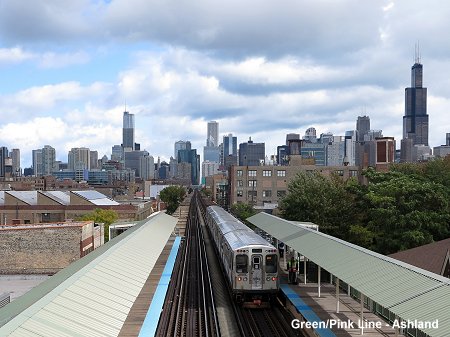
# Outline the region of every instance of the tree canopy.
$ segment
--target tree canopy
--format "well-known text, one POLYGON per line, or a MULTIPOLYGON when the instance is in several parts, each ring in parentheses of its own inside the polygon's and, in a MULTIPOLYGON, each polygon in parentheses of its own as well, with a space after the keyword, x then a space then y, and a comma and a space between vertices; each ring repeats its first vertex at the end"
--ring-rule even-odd
POLYGON ((450 237, 450 160, 437 160, 424 164, 400 164, 393 166, 390 172, 382 173, 370 168, 363 173, 368 181, 367 185, 361 185, 352 179, 344 182, 338 177, 327 178, 317 173, 300 173, 289 183, 287 196, 279 203, 282 216, 289 220, 310 221, 319 225, 321 231, 384 254, 388 254, 450 237))
POLYGON ((244 223, 248 226, 252 228, 255 227, 245 219, 252 216, 256 214, 256 212, 254 208, 249 204, 245 203, 236 203, 231 206, 231 210, 230 210, 233 215, 244 223))
POLYGON ((160 192, 160 199, 166 203, 166 210, 168 214, 173 214, 183 200, 186 194, 186 190, 184 187, 176 185, 172 185, 165 188, 160 192))
POLYGON ((85 221, 92 220, 97 223, 103 223, 104 225, 104 234, 105 242, 109 241, 109 226, 113 223, 118 220, 118 215, 116 211, 107 209, 102 209, 98 208, 93 211, 84 215, 79 219, 85 221))

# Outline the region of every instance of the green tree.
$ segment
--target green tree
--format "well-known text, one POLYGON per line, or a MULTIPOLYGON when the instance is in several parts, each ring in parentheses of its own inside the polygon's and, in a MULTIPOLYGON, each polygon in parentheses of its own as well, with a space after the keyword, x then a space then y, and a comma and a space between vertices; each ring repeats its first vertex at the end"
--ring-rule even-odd
POLYGON ((102 209, 98 208, 93 211, 84 215, 79 219, 85 221, 92 220, 97 223, 103 223, 104 225, 104 234, 105 242, 109 241, 109 226, 113 223, 118 220, 118 215, 116 211, 107 209, 102 209))
POLYGON ((186 189, 181 186, 174 185, 164 188, 160 193, 160 199, 166 203, 166 208, 167 214, 173 214, 176 210, 184 198, 186 194, 186 189))
POLYGON ((288 184, 288 193, 280 202, 281 215, 288 220, 310 221, 319 225, 321 231, 384 254, 388 254, 450 237, 450 160, 439 160, 423 164, 395 165, 390 172, 382 173, 370 168, 364 172, 368 185, 361 185, 355 180, 342 181, 339 177, 326 178, 319 173, 300 173, 288 184))
POLYGON ((429 176, 417 174, 418 170, 426 169, 426 167, 408 165, 399 169, 397 168, 390 172, 384 173, 376 172, 372 169, 368 169, 365 173, 369 181, 366 193, 361 204, 364 209, 359 209, 366 214, 366 226, 374 235, 374 249, 379 252, 387 254, 414 247, 446 238, 450 235, 449 227, 450 221, 450 214, 448 194, 448 190, 444 185, 434 182, 429 176))
POLYGON ((352 195, 346 191, 346 185, 339 176, 325 177, 318 172, 299 172, 293 180, 288 184, 288 192, 284 198, 280 201, 280 210, 283 217, 289 220, 294 220, 308 222, 312 222, 320 226, 320 230, 328 234, 342 238, 347 237, 348 231, 354 217, 355 210, 352 195))
POLYGON ((390 170, 394 172, 399 172, 409 176, 413 177, 418 180, 423 181, 429 181, 440 184, 444 186, 450 190, 450 156, 443 158, 438 158, 434 160, 421 163, 404 163, 393 165, 390 170))
POLYGON ((232 205, 230 211, 233 215, 244 223, 248 226, 254 229, 254 225, 247 221, 246 219, 256 214, 257 213, 255 209, 250 204, 244 203, 237 203, 232 205))

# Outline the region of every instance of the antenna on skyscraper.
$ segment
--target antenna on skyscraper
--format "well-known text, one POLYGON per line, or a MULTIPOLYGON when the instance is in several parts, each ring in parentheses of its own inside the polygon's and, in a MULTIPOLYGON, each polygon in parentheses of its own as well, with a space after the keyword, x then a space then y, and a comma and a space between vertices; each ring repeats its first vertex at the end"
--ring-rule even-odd
POLYGON ((421 55, 420 54, 420 48, 419 39, 415 45, 415 57, 414 62, 420 64, 421 55))
POLYGON ((417 43, 418 47, 418 61, 419 65, 421 63, 421 59, 420 46, 419 39, 417 43))

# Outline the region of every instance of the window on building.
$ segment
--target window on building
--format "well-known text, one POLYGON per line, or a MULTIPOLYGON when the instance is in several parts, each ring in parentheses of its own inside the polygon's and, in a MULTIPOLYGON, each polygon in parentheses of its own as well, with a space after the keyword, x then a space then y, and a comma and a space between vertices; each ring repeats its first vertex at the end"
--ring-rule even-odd
POLYGON ((237 180, 237 186, 239 187, 243 187, 243 181, 241 180, 237 180))
POLYGON ((237 170, 237 176, 239 177, 243 176, 243 171, 241 170, 237 170))
POLYGON ((250 191, 252 190, 248 191, 248 198, 253 198, 251 197, 256 198, 257 196, 257 191, 250 191))
POLYGON ((286 171, 284 170, 278 170, 277 172, 277 176, 280 177, 285 177, 286 175, 286 171))
POLYGON ((271 177, 272 175, 272 171, 270 170, 263 170, 263 177, 271 177))
POLYGON ((339 176, 343 176, 344 175, 344 171, 342 170, 336 170, 335 173, 339 176))
POLYGON ((237 197, 242 197, 243 195, 243 191, 242 190, 238 190, 237 193, 237 197))
POLYGON ((277 196, 278 198, 282 198, 286 195, 286 191, 284 190, 278 190, 277 192, 277 196))
POLYGON ((256 187, 257 185, 257 181, 255 180, 249 180, 248 182, 248 186, 251 187, 256 187))
POLYGON ((248 172, 248 176, 251 177, 256 177, 256 170, 249 170, 248 172))
POLYGON ((273 196, 272 195, 271 190, 263 190, 263 196, 264 198, 269 197, 273 196))
POLYGON ((349 172, 349 176, 352 177, 357 177, 358 175, 358 171, 356 170, 350 170, 349 172))

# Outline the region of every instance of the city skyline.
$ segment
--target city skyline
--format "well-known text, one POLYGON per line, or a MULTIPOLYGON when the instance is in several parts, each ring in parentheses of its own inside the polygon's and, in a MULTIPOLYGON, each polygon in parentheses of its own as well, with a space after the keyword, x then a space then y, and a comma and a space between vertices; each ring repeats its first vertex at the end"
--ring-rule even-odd
POLYGON ((290 2, 282 8, 273 3, 258 8, 251 3, 226 2, 219 10, 201 2, 195 10, 182 4, 160 4, 135 0, 132 4, 119 0, 48 4, 40 0, 24 6, 16 1, 2 1, 0 17, 0 119, 0 145, 21 150, 22 167, 31 167, 31 151, 48 144, 55 147, 57 160, 64 160, 70 148, 86 147, 110 156, 112 146, 121 143, 123 107, 136 117, 135 139, 153 156, 168 160, 176 140, 191 140, 193 148, 202 149, 207 122, 215 120, 220 124, 220 137, 232 132, 240 144, 250 137, 256 142, 266 142, 266 155, 274 154, 287 133, 302 133, 313 126, 318 134, 328 132, 339 135, 354 129, 357 116, 369 115, 373 129, 382 129, 384 135, 401 139, 404 111, 404 90, 410 84, 410 70, 414 62, 414 47, 419 39, 426 86, 428 90, 429 140, 431 148, 445 143, 445 136, 450 130, 447 112, 450 108, 450 93, 446 91, 448 79, 447 73, 450 51, 445 34, 450 24, 446 19, 448 11, 441 1, 433 1, 425 7, 407 1, 368 3, 349 1, 334 2, 332 8, 325 2, 290 2), (252 15, 235 15, 237 8, 252 15), (178 22, 169 26, 164 22, 178 22))

